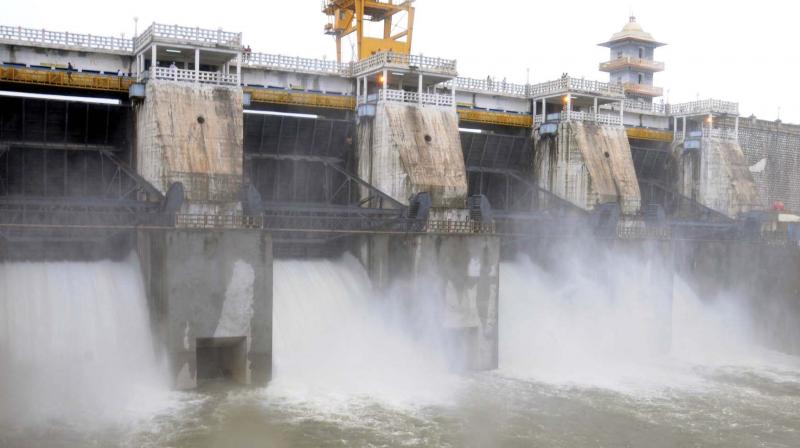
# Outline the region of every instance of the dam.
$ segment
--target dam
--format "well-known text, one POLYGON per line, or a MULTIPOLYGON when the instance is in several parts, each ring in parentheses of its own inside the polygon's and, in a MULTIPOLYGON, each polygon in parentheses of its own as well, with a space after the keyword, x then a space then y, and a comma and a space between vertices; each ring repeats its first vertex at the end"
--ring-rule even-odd
POLYGON ((655 58, 659 43, 632 17, 604 43, 611 57, 598 65, 607 81, 568 76, 526 84, 459 76, 457 60, 412 53, 413 2, 325 1, 339 57, 335 61, 252 51, 238 31, 153 23, 131 39, 0 25, 0 446, 48 445, 54 437, 68 446, 220 446, 228 436, 234 445, 329 446, 335 442, 356 446, 584 446, 718 446, 795 446, 800 428, 800 173, 800 126, 740 116, 738 103, 714 98, 670 105, 653 79, 665 66, 655 58), (362 38, 362 19, 391 25, 394 16, 407 18, 406 31, 362 38), (358 57, 342 63, 342 37, 358 33, 358 57))

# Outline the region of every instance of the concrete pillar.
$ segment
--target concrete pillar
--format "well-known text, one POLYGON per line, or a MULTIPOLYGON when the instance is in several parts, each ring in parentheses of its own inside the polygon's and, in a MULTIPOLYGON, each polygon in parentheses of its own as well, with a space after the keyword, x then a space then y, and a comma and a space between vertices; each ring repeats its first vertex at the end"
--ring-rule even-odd
POLYGON ((682 117, 682 127, 684 134, 684 139, 687 135, 686 136, 687 130, 687 123, 686 116, 682 117))
POLYGON ((567 94, 566 99, 566 103, 568 116, 568 120, 570 117, 572 108, 571 105, 572 101, 572 97, 571 94, 567 94))
POLYGON ((735 119, 735 133, 738 139, 739 120, 739 117, 737 116, 735 119))
POLYGON ((195 59, 194 63, 195 73, 195 82, 198 82, 199 78, 199 74, 200 56, 200 49, 196 47, 195 52, 195 59))
POLYGON ((384 95, 388 88, 388 70, 384 69, 382 73, 380 89, 384 90, 384 95))
POLYGON ((423 76, 421 72, 418 77, 418 103, 421 107, 422 100, 423 88, 423 76))
POLYGON ((236 77, 237 85, 241 85, 241 61, 242 57, 241 53, 237 53, 236 58, 236 77))
POLYGON ((620 122, 623 127, 624 125, 624 100, 621 100, 620 103, 620 122))
POLYGON ((678 121, 677 117, 673 117, 673 140, 675 140, 677 136, 677 131, 678 121))
POLYGON ((537 114, 537 102, 534 98, 534 100, 532 100, 532 115, 535 123, 535 119, 537 114))
POLYGON ((154 75, 155 73, 155 67, 157 67, 157 45, 153 44, 151 48, 151 72, 152 70, 154 75))
POLYGON ((409 240, 391 252, 392 257, 400 256, 408 260, 411 279, 399 279, 420 289, 410 296, 422 302, 409 302, 410 309, 431 310, 429 300, 438 300, 443 311, 441 315, 441 336, 451 367, 456 370, 490 370, 498 367, 498 358, 499 255, 500 244, 498 238, 490 236, 420 236, 409 240))
POLYGON ((359 77, 356 82, 356 94, 357 104, 361 104, 361 78, 359 77))
POLYGON ((543 118, 542 122, 546 121, 546 98, 542 98, 542 112, 543 118))
POLYGON ((596 115, 598 115, 598 98, 596 97, 594 97, 593 104, 593 113, 596 115))

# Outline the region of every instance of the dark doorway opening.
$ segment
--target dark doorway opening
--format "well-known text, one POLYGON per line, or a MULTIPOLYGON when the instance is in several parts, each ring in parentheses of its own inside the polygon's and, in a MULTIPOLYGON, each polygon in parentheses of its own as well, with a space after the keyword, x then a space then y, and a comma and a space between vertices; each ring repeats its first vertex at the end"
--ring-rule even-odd
POLYGON ((226 380, 244 384, 248 384, 246 358, 246 337, 225 337, 221 338, 196 338, 197 379, 198 383, 211 380, 226 380))

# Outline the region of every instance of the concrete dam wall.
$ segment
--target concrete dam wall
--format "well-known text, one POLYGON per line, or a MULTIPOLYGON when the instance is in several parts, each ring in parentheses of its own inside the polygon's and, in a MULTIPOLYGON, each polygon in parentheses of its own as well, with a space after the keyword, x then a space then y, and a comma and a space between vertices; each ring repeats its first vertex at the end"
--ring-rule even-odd
POLYGON ((629 144, 624 128, 603 126, 578 122, 560 123, 558 134, 554 139, 540 137, 536 143, 536 154, 534 164, 534 170, 540 186, 562 197, 585 209, 593 209, 595 205, 608 202, 619 202, 624 213, 634 213, 639 210, 641 197, 629 144))
POLYGON ((359 176, 399 201, 406 202, 411 195, 421 192, 430 192, 435 208, 464 208, 467 194, 467 180, 458 127, 458 117, 454 109, 426 107, 404 104, 379 103, 376 107, 376 113, 373 119, 362 120, 358 127, 358 141, 359 176))
POLYGON ((242 179, 243 135, 243 110, 241 89, 226 87, 153 80, 147 83, 146 98, 137 111, 137 163, 139 173, 164 193, 172 182, 182 182, 186 192, 186 196, 197 212, 203 211, 214 212, 222 204, 238 200, 242 179), (204 209, 199 204, 206 204, 204 209))
MULTIPOLYGON (((678 178, 679 187, 683 195, 694 199, 708 207, 732 217, 758 207, 761 202, 753 178, 741 147, 736 140, 714 137, 702 138, 700 153, 683 150, 679 158, 681 160, 678 178)), ((682 146, 675 148, 681 150, 682 146)))
POLYGON ((779 201, 784 203, 788 210, 800 210, 800 183, 797 178, 797 174, 800 170, 800 126, 773 121, 752 119, 740 120, 738 138, 758 190, 762 206, 769 207, 775 202, 779 201))

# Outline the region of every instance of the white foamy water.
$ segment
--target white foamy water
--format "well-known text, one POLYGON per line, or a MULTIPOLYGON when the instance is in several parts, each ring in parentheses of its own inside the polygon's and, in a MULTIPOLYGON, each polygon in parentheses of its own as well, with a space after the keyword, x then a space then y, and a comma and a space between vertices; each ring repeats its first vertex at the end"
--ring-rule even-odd
POLYGON ((720 293, 718 297, 700 299, 681 278, 659 275, 650 261, 610 253, 596 259, 572 257, 544 270, 526 257, 501 264, 500 311, 500 369, 504 374, 551 383, 604 388, 629 391, 662 391, 668 388, 696 388, 706 386, 708 369, 739 367, 774 373, 783 369, 794 373, 800 366, 796 358, 779 354, 755 345, 747 309, 736 297, 720 293))
POLYGON ((150 327, 146 300, 138 260, 132 256, 126 261, 17 263, 0 264, 0 377, 0 426, 7 428, 73 428, 79 432, 132 426, 137 420, 149 418, 173 405, 165 369, 157 359, 150 327))
MULTIPOLYGON (((214 382, 193 393, 168 392, 153 354, 137 263, 61 263, 0 265, 0 360, 0 447, 46 446, 67 447, 387 446, 438 447, 484 446, 639 447, 671 448, 676 446, 797 447, 800 440, 800 366, 792 366, 793 359, 752 346, 746 310, 727 297, 697 299, 686 285, 676 281, 671 326, 664 331, 664 310, 651 286, 660 279, 646 262, 608 256, 601 264, 574 260, 544 271, 525 258, 501 266, 501 371, 450 375, 441 350, 426 337, 429 331, 407 301, 421 298, 402 288, 390 296, 375 293, 362 266, 350 255, 337 261, 275 261, 275 380, 264 390, 214 382)), ((249 275, 242 275, 233 290, 249 283, 249 275)))
POLYGON ((429 344, 415 325, 405 320, 396 302, 374 291, 366 271, 353 256, 347 255, 338 260, 276 260, 274 267, 274 304, 273 335, 274 378, 269 388, 270 395, 297 402, 316 403, 323 407, 349 406, 353 400, 367 399, 367 403, 377 402, 388 406, 423 405, 447 401, 455 388, 455 377, 448 373, 444 355, 429 344))

